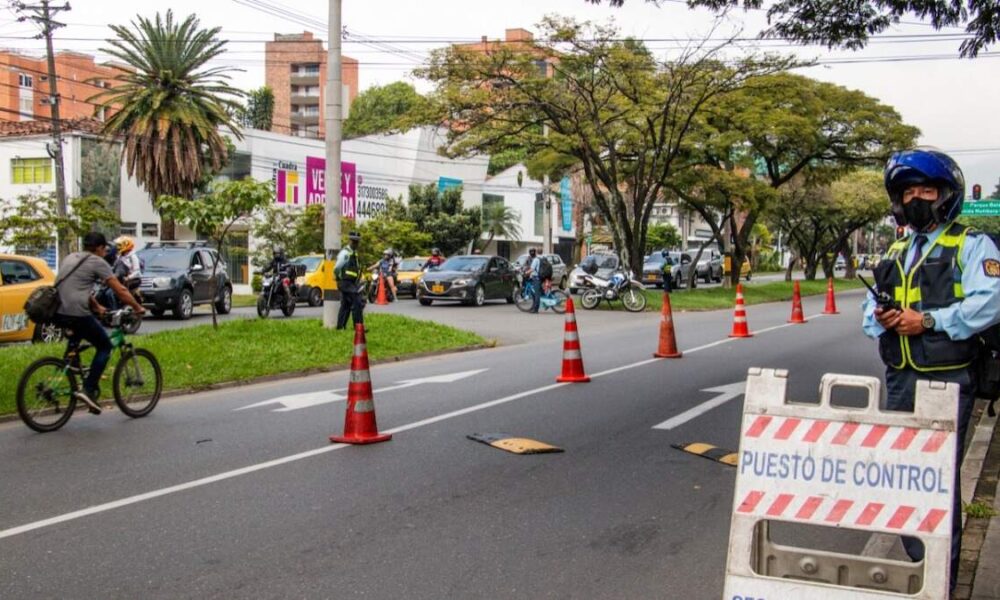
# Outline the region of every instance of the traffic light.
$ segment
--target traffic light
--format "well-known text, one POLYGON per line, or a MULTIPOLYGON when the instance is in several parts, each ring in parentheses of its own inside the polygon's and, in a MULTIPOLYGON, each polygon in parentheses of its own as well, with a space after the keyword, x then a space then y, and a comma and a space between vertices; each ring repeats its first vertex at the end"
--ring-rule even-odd
POLYGON ((972 199, 977 201, 981 199, 981 188, 980 184, 974 184, 972 187, 972 199))

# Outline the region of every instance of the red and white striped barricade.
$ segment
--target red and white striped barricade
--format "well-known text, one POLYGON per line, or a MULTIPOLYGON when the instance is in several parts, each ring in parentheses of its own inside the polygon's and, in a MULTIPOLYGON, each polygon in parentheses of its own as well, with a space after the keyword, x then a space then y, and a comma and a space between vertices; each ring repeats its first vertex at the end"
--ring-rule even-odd
POLYGON ((924 381, 917 383, 914 413, 879 410, 881 383, 877 378, 828 374, 821 380, 819 405, 790 402, 786 399, 787 371, 753 368, 748 372, 727 564, 724 600, 886 600, 892 598, 940 600, 948 597, 958 398, 958 385, 924 381), (925 546, 925 560, 920 563, 780 545, 770 541, 768 522, 784 522, 810 526, 846 528, 868 532, 904 535, 919 538, 925 546), (834 387, 853 387, 868 390, 868 407, 854 408, 830 405, 834 387))

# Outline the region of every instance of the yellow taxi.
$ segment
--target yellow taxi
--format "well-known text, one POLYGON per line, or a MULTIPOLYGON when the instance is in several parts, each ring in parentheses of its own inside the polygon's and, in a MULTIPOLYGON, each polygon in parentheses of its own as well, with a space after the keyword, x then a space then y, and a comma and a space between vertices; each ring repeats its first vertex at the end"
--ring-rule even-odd
POLYGON ((42 329, 29 320, 23 309, 26 299, 33 290, 43 285, 52 285, 56 276, 41 258, 16 255, 0 254, 0 343, 20 341, 42 341, 42 329))
POLYGON ((397 292, 399 296, 406 294, 416 299, 417 293, 418 285, 424 274, 422 268, 429 257, 418 257, 407 258, 402 260, 397 268, 396 279, 397 292))
MULTIPOLYGON (((309 306, 317 307, 322 305, 324 296, 323 289, 337 290, 336 282, 333 272, 335 261, 325 261, 323 254, 311 254, 293 258, 289 262, 305 265, 305 275, 296 278, 298 289, 297 297, 299 301, 307 302, 309 306)), ((362 279, 366 281, 371 278, 370 272, 363 272, 362 279)))
MULTIPOLYGON (((740 277, 748 281, 751 281, 752 272, 750 262, 748 257, 745 257, 740 270, 740 277)), ((731 265, 732 259, 730 255, 725 255, 723 264, 724 276, 728 277, 731 270, 731 265)))

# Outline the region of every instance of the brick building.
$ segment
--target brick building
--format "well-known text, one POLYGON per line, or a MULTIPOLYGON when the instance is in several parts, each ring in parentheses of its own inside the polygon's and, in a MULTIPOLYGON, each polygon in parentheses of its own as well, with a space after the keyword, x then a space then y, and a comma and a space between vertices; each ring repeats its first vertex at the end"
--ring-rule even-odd
MULTIPOLYGON (((311 32, 306 31, 300 34, 274 34, 274 41, 265 43, 265 82, 273 90, 275 102, 272 125, 272 131, 282 134, 321 139, 325 134, 325 87, 327 68, 327 52, 322 41, 314 38, 311 32)), ((345 119, 351 103, 358 95, 358 60, 342 55, 343 110, 345 119)))
MULTIPOLYGON (((0 120, 9 121, 47 119, 52 115, 50 105, 46 103, 49 93, 46 56, 33 56, 10 50, 0 50, 0 120)), ((96 64, 93 56, 76 52, 65 51, 57 53, 55 59, 58 90, 62 98, 60 117, 64 119, 77 119, 91 117, 103 118, 95 105, 87 100, 108 86, 120 68, 108 63, 96 64)))

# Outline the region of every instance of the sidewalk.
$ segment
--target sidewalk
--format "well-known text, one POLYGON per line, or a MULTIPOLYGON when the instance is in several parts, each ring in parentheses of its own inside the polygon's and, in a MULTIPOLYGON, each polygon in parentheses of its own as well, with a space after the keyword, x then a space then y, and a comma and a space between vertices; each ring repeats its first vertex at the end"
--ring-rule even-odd
MULTIPOLYGON (((963 532, 962 549, 959 571, 958 585, 953 600, 1000 600, 1000 520, 1000 516, 991 518, 967 518, 963 532)), ((1000 500, 997 496, 997 482, 1000 471, 1000 435, 996 435, 996 417, 990 418, 983 408, 980 418, 974 420, 978 425, 973 435, 967 455, 968 466, 963 464, 963 469, 974 472, 968 487, 975 486, 974 500, 991 505, 1000 512, 1000 500)))

